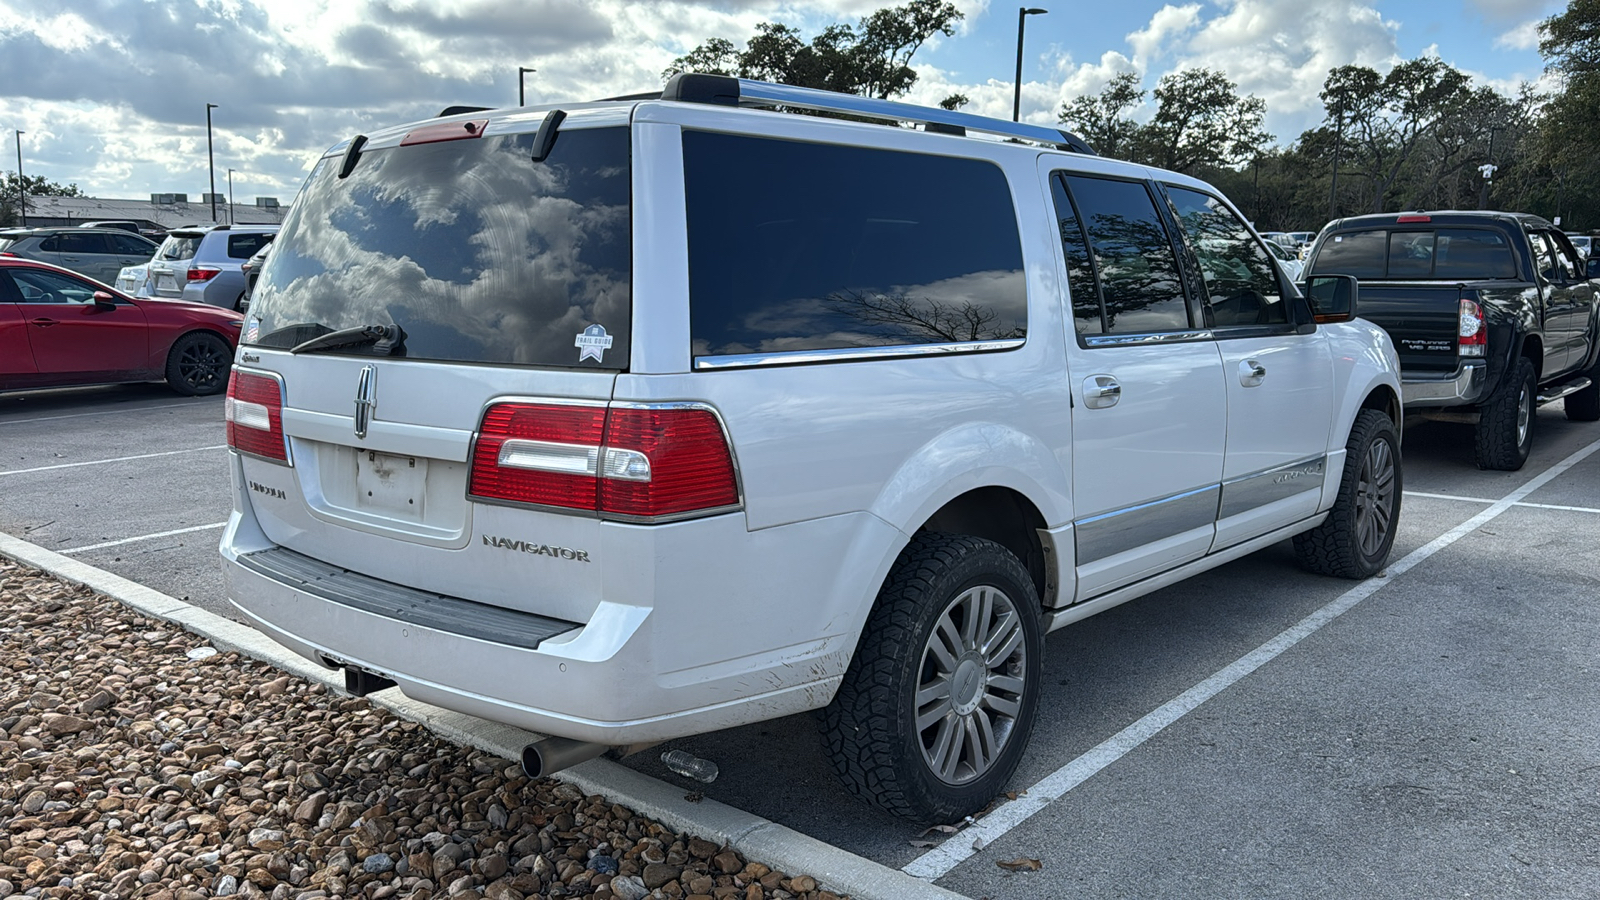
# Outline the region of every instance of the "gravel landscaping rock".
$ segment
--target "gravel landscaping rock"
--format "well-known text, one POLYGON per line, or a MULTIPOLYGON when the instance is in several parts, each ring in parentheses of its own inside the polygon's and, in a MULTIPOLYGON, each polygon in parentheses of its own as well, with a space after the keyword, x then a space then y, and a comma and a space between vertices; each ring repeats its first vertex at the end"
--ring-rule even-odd
POLYGON ((189 900, 226 896, 265 900, 594 898, 692 898, 696 900, 840 900, 808 876, 779 873, 712 842, 674 832, 627 809, 553 779, 529 780, 516 763, 448 743, 415 723, 230 652, 205 654, 206 640, 145 618, 105 597, 0 559, 0 896, 189 900))

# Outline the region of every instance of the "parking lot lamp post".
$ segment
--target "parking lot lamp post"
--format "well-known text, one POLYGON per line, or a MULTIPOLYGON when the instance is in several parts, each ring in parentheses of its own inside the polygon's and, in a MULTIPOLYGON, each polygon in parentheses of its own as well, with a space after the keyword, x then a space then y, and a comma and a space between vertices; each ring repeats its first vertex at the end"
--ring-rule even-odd
POLYGON ((17 166, 18 193, 20 225, 26 228, 26 189, 23 177, 21 142, 21 136, 25 133, 17 129, 16 134, 17 166))
POLYGON ((211 110, 218 107, 218 104, 206 103, 208 146, 208 159, 210 175, 210 194, 212 219, 215 224, 217 220, 214 169, 214 158, 212 136, 212 123, 211 110))
POLYGON ((1023 62, 1023 48, 1026 17, 1032 15, 1047 14, 1047 10, 1039 8, 1028 8, 1019 8, 1019 20, 1016 62, 1016 71, 1014 87, 1014 99, 1013 122, 1019 121, 1020 111, 1020 96, 1023 62))
POLYGON ((1493 173, 1498 167, 1494 165, 1494 143, 1495 135, 1500 126, 1490 126, 1487 156, 1487 164, 1478 168, 1483 175, 1484 181, 1481 187, 1478 205, 1478 209, 1486 209, 1493 173))
POLYGON ((1332 175, 1330 191, 1330 207, 1329 220, 1337 218, 1337 209, 1336 205, 1338 172, 1340 149, 1342 138, 1342 98, 1335 103, 1336 127, 1332 164, 1332 175))
POLYGON ((230 167, 227 171, 228 191, 228 200, 229 222, 230 226, 235 224, 234 217, 234 197, 232 177, 234 170, 230 167))
POLYGON ((526 74, 536 72, 536 68, 518 66, 519 88, 519 106, 525 106, 525 82, 524 77, 526 74))

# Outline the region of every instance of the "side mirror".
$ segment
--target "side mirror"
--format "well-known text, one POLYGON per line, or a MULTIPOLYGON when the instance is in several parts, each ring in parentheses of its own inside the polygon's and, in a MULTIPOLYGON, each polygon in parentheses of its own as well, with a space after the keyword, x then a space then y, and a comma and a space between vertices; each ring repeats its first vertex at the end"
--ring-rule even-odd
POLYGON ((1307 280, 1304 292, 1310 302, 1316 324, 1350 321, 1357 317, 1359 287, 1356 277, 1348 275, 1315 275, 1307 280))
POLYGON ((108 292, 104 291, 95 291, 92 298, 94 304, 97 309, 106 310, 110 310, 115 308, 116 304, 114 296, 108 292))

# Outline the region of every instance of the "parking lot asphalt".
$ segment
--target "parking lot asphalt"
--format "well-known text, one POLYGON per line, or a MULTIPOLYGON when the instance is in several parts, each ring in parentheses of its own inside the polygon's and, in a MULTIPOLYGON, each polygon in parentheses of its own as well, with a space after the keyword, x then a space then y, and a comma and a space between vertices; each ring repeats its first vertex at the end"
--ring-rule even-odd
MULTIPOLYGON (((1394 561, 1423 549, 1405 571, 1359 585, 1304 573, 1286 542, 1068 627, 1048 637, 1042 715, 1012 790, 1059 797, 1006 827, 1003 805, 987 830, 926 834, 859 804, 838 788, 821 753, 813 717, 799 716, 672 743, 719 764, 721 776, 706 786, 668 774, 653 751, 625 761, 640 771, 888 865, 937 875, 939 885, 976 897, 1595 896, 1600 882, 1600 696, 1593 687, 1600 662, 1600 451, 1549 477, 1544 473, 1600 442, 1600 424, 1567 422, 1557 407, 1540 411, 1534 456, 1520 473, 1484 472, 1472 467, 1471 426, 1418 420, 1405 430, 1405 497, 1394 561), (1172 702, 1205 684, 1223 684, 1192 709, 1172 702), (1038 859, 1040 868, 1012 872, 997 863, 1038 859), (942 862, 925 845, 949 839, 942 862), (1539 483, 1513 506, 1498 501, 1539 483), (1062 792, 1076 770, 1090 773, 1062 792), (1459 530, 1489 510, 1495 517, 1459 530)), ((215 547, 228 507, 220 398, 185 400, 156 385, 0 396, 0 530, 237 619, 222 594, 215 547)))

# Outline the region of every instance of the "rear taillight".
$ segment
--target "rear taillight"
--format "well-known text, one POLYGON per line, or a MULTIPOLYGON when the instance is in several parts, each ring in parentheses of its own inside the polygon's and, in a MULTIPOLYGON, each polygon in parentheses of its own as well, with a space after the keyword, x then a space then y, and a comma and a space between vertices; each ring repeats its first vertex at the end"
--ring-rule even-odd
POLYGON ((711 409, 693 404, 643 405, 575 405, 502 403, 487 410, 474 448, 469 494, 476 499, 529 504, 595 512, 604 518, 628 521, 659 521, 736 508, 740 503, 731 450, 720 421, 711 409))
POLYGON ((191 282, 204 282, 220 274, 221 270, 220 268, 209 266, 198 266, 187 269, 187 280, 191 282))
POLYGON ((272 377, 235 370, 230 380, 225 402, 225 415, 228 445, 237 450, 272 461, 290 464, 282 422, 283 390, 280 382, 272 377))
POLYGON ((4 257, 17 258, 17 254, 11 252, 5 251, 0 251, 0 257, 4 257))
POLYGON ((1487 330, 1481 307, 1474 300, 1462 298, 1459 305, 1458 350, 1460 357, 1484 357, 1486 352, 1487 330))

